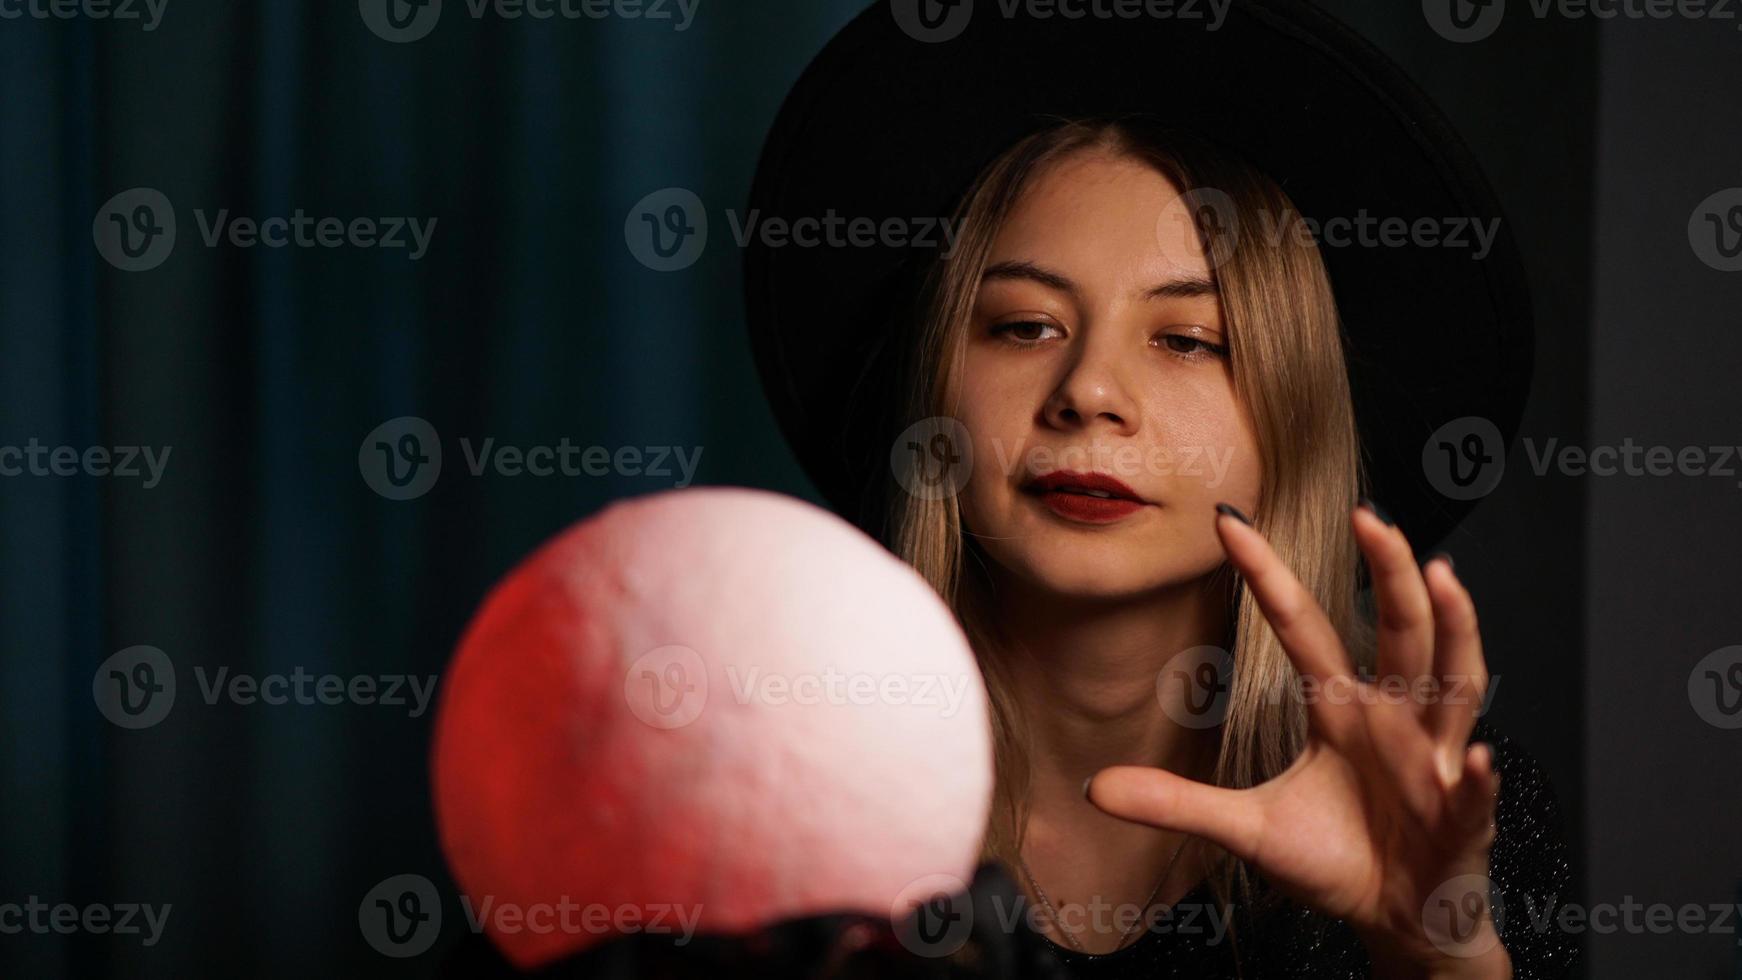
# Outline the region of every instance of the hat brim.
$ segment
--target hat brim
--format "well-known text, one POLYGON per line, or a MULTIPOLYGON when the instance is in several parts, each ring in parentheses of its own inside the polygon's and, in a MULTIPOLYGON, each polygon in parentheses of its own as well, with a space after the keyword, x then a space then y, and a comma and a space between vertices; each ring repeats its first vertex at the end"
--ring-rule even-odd
MULTIPOLYGON (((1484 419, 1509 448, 1528 394, 1534 352, 1530 300, 1512 232, 1473 156, 1424 93, 1373 46, 1313 5, 1279 0, 1234 0, 1220 26, 1175 17, 1039 19, 981 0, 982 9, 953 39, 933 44, 908 35, 885 2, 872 5, 833 38, 797 81, 772 128, 753 184, 748 213, 760 220, 838 217, 914 220, 949 216, 975 174, 1003 148, 1057 118, 1139 112, 1201 134, 1237 152, 1276 180, 1308 220, 1432 219, 1442 237, 1462 222, 1466 243, 1321 245, 1344 328, 1354 403, 1371 490, 1422 552, 1442 540, 1479 498, 1436 482, 1424 454, 1431 436, 1460 419, 1484 419)), ((925 255, 909 244, 774 246, 753 235, 745 252, 746 302, 755 361, 781 429, 819 491, 839 512, 876 534, 879 488, 888 482, 889 447, 901 427, 891 405, 897 365, 889 329, 897 285, 925 255)))

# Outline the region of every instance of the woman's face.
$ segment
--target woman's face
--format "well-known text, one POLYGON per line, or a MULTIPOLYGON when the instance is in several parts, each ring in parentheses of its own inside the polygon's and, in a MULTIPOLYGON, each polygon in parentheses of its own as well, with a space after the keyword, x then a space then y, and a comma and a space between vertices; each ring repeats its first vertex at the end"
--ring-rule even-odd
POLYGON ((979 291, 952 400, 972 441, 973 471, 960 500, 967 529, 1002 568, 1047 591, 1089 598, 1119 598, 1189 581, 1214 571, 1224 557, 1214 530, 1214 505, 1222 500, 1253 514, 1260 484, 1260 465, 1248 416, 1236 399, 1227 354, 1227 337, 1208 264, 1176 186, 1142 162, 1096 150, 1072 155, 1031 182, 996 238, 979 291), (1111 477, 1113 498, 1096 495, 1084 478, 1111 477))

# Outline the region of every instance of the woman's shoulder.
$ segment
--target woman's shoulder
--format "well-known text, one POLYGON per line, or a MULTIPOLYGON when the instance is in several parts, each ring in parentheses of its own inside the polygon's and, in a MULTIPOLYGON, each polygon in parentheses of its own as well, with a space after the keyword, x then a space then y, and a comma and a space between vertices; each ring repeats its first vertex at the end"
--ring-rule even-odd
POLYGON ((1489 745, 1493 753, 1494 767, 1502 778, 1496 816, 1497 833, 1525 830, 1561 841, 1561 807, 1559 797, 1546 770, 1526 748, 1488 718, 1477 719, 1468 741, 1472 744, 1482 742, 1489 745))
POLYGON ((1564 976, 1579 953, 1577 938, 1561 928, 1559 912, 1571 898, 1571 852, 1565 834, 1559 797, 1545 769, 1528 750, 1487 718, 1479 718, 1469 740, 1486 743, 1492 747, 1495 769, 1502 777, 1495 815, 1495 835, 1490 854, 1491 897, 1502 940, 1513 960, 1514 975, 1520 979, 1564 976))
MULTIPOLYGON (((1494 850, 1498 856, 1518 849, 1543 858, 1553 851, 1558 858, 1553 867, 1535 869, 1545 873, 1552 871, 1557 878, 1570 877, 1570 863, 1568 858, 1559 796, 1546 770, 1528 749, 1487 718, 1479 718, 1469 737, 1469 743, 1483 742, 1489 745, 1493 753, 1493 764, 1501 779, 1495 817, 1496 831, 1494 850)), ((1495 868, 1495 879, 1502 872, 1519 868, 1495 868)))
POLYGON ((1497 767, 1504 773, 1509 765, 1528 778, 1546 780, 1546 774, 1534 756, 1522 745, 1484 714, 1478 717, 1468 739, 1469 743, 1484 742, 1494 747, 1497 767))

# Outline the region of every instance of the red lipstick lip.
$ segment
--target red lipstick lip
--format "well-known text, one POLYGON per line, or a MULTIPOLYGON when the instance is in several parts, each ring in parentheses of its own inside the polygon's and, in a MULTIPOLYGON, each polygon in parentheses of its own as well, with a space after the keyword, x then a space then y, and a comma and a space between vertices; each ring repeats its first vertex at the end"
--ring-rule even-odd
POLYGON ((1022 488, 1059 517, 1079 524, 1113 524, 1141 511, 1148 503, 1121 481, 1103 474, 1056 471, 1029 480, 1022 488), (1112 495, 1103 497, 1081 492, 1094 489, 1112 495))
POLYGON ((1053 491, 1078 492, 1092 490, 1103 492, 1119 498, 1141 504, 1148 503, 1126 484, 1116 478, 1103 474, 1058 470, 1032 478, 1022 488, 1030 493, 1041 494, 1053 491))

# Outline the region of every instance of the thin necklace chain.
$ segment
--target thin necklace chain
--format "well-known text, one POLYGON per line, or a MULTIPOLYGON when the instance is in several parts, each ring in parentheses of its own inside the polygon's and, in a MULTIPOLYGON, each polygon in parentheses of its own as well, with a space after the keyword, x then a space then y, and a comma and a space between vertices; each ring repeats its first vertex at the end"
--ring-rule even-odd
MULTIPOLYGON (((1058 914, 1023 857, 1018 853, 1018 859, 1024 873, 1055 929, 1078 951, 1088 955, 1075 933, 1066 930, 1058 914)), ((1141 911, 1146 913, 1171 873, 1183 849, 1188 836, 1182 836, 1163 872, 1143 904, 1141 911)), ((1118 943, 1111 952, 1116 952, 1124 947, 1143 918, 1142 914, 1129 925, 1121 935, 1118 943)))

